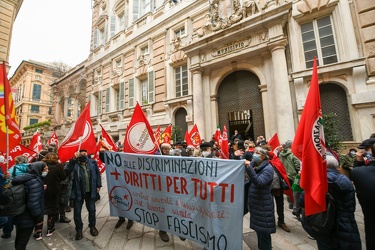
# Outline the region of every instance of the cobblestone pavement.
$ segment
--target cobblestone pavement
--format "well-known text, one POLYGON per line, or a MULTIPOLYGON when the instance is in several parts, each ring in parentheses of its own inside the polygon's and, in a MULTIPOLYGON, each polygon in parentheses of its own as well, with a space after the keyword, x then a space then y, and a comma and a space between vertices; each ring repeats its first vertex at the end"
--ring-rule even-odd
MULTIPOLYGON (((199 250, 204 248, 191 240, 181 241, 179 237, 169 234, 170 238, 170 242, 164 242, 160 239, 157 229, 151 228, 135 222, 133 226, 130 230, 126 230, 127 221, 118 229, 114 228, 118 218, 109 216, 109 208, 105 174, 103 174, 102 179, 103 183, 103 187, 100 192, 101 196, 101 200, 97 202, 96 206, 97 210, 97 224, 96 226, 100 234, 96 237, 91 236, 87 224, 87 211, 83 207, 82 214, 84 225, 83 239, 79 241, 75 241, 75 231, 73 219, 73 212, 66 213, 68 218, 73 220, 69 223, 56 223, 56 232, 50 237, 44 236, 42 240, 36 242, 32 237, 27 247, 28 250, 41 250, 45 249, 56 250, 89 249, 120 250, 154 250, 158 249, 169 250, 175 249, 182 250, 199 250)), ((274 250, 283 249, 293 250, 298 249, 304 250, 317 249, 315 241, 308 238, 299 221, 292 214, 292 210, 288 209, 288 204, 285 198, 284 214, 285 212, 285 222, 292 232, 288 233, 277 227, 277 232, 272 235, 272 244, 274 250)), ((244 217, 243 224, 243 249, 257 249, 257 242, 255 232, 249 228, 249 213, 244 217)), ((364 230, 363 215, 359 204, 357 201, 356 218, 362 241, 362 249, 366 249, 364 239, 364 230)), ((0 238, 0 250, 9 250, 14 249, 15 229, 11 238, 7 239, 0 238)), ((46 231, 46 222, 45 220, 44 231, 46 231)))

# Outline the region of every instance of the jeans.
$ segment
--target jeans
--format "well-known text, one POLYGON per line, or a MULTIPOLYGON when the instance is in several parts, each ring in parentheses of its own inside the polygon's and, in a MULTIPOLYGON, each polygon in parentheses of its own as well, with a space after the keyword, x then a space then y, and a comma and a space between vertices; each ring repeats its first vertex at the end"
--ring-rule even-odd
POLYGON ((258 242, 258 246, 259 250, 272 250, 272 245, 271 234, 267 233, 256 232, 257 234, 258 242))
POLYGON ((6 235, 11 235, 11 234, 13 230, 13 217, 11 216, 3 216, 5 217, 0 217, 0 228, 4 229, 3 230, 3 234, 6 235))
POLYGON ((31 235, 34 229, 35 228, 21 228, 18 226, 16 226, 16 232, 15 245, 15 249, 18 250, 26 250, 26 247, 29 241, 31 235))
POLYGON ((88 210, 89 216, 88 214, 89 223, 89 227, 94 227, 96 224, 96 214, 95 197, 91 199, 91 193, 87 192, 83 198, 85 199, 83 200, 75 200, 74 213, 74 217, 75 227, 76 231, 82 230, 83 226, 81 214, 82 209, 84 201, 86 204, 86 209, 88 210))

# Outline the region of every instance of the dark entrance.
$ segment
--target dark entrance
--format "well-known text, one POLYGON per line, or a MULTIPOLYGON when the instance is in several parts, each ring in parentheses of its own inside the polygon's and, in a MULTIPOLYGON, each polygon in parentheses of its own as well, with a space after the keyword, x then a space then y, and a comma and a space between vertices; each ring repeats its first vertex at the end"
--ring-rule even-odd
POLYGON ((260 82, 257 76, 251 72, 241 70, 243 71, 237 71, 224 78, 218 89, 218 102, 219 124, 222 129, 225 124, 227 127, 228 137, 230 138, 236 129, 242 135, 243 139, 248 138, 253 139, 260 135, 264 135, 264 120, 261 94, 259 88, 260 82))

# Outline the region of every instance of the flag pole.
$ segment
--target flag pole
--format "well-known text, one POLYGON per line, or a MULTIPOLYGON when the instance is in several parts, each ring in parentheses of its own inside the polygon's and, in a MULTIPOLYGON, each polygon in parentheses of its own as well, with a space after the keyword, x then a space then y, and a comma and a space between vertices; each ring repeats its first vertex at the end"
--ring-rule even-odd
POLYGON ((79 137, 80 142, 79 143, 78 151, 79 153, 82 143, 82 136, 79 137))
POLYGON ((10 152, 9 151, 9 138, 8 125, 6 125, 6 171, 7 173, 9 168, 9 164, 8 157, 10 152))

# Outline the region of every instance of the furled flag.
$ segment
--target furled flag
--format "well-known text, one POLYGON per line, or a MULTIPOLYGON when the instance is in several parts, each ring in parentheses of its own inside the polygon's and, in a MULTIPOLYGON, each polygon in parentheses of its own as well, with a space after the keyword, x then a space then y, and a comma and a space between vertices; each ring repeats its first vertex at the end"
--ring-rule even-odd
POLYGON ((117 151, 118 148, 116 144, 113 140, 113 139, 105 130, 101 124, 100 124, 102 131, 101 129, 102 134, 100 142, 101 142, 102 147, 109 151, 117 151))
POLYGON ((28 158, 28 162, 32 162, 34 158, 35 158, 38 156, 37 152, 34 151, 21 144, 19 144, 10 151, 8 159, 8 163, 11 168, 15 163, 15 157, 22 155, 26 156, 28 158))
POLYGON ((141 107, 137 102, 131 119, 126 132, 124 144, 124 152, 132 153, 147 154, 154 154, 158 147, 157 142, 156 144, 154 134, 150 125, 141 107))
POLYGON ((306 99, 305 104, 292 146, 291 149, 294 155, 302 161, 302 168, 300 185, 305 192, 305 211, 306 215, 309 215, 324 211, 326 210, 326 194, 328 190, 327 175, 325 159, 326 150, 324 140, 324 135, 320 97, 316 59, 315 57, 310 88, 306 99))
POLYGON ((72 158, 76 152, 80 149, 86 149, 88 154, 94 154, 96 149, 96 141, 90 117, 90 101, 84 109, 74 124, 61 144, 58 150, 58 154, 61 162, 65 162, 72 158))
POLYGON ((6 67, 5 62, 3 62, 0 69, 0 142, 1 140, 0 147, 0 151, 7 152, 7 145, 10 150, 17 146, 21 141, 21 136, 18 124, 15 108, 11 91, 9 83, 6 72, 6 67), (8 130, 8 145, 6 144, 7 138, 6 138, 8 130))
POLYGON ((58 138, 56 134, 56 131, 54 131, 47 143, 48 146, 55 145, 56 147, 57 149, 58 147, 58 138))
POLYGON ((229 159, 229 151, 228 138, 226 126, 224 125, 223 129, 222 138, 221 153, 222 157, 220 158, 225 159, 229 159))
POLYGON ((155 132, 154 131, 154 135, 156 142, 159 142, 160 140, 160 126, 159 124, 155 132))
POLYGON ((41 150, 42 152, 43 146, 41 142, 41 139, 39 130, 37 129, 34 134, 32 138, 30 143, 29 148, 30 149, 38 153, 39 154, 41 150))
POLYGON ((171 143, 172 128, 172 124, 169 124, 162 134, 161 133, 160 143, 171 143))
POLYGON ((189 136, 191 140, 192 145, 195 147, 199 146, 201 143, 201 138, 199 133, 198 128, 196 124, 195 123, 189 134, 189 136))

